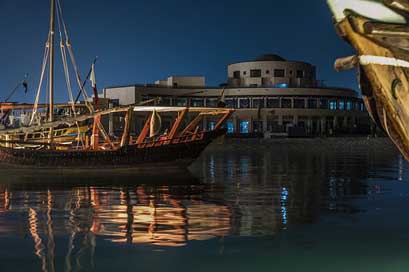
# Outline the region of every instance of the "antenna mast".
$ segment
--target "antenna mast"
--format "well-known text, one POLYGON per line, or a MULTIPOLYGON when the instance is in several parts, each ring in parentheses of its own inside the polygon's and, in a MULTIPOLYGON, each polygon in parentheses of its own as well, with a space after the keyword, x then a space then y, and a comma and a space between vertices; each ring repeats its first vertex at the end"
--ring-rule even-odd
POLYGON ((49 122, 52 122, 54 118, 53 119, 54 97, 54 50, 55 44, 54 46, 55 26, 55 0, 51 0, 51 9, 50 22, 49 43, 49 116, 48 118, 49 122))

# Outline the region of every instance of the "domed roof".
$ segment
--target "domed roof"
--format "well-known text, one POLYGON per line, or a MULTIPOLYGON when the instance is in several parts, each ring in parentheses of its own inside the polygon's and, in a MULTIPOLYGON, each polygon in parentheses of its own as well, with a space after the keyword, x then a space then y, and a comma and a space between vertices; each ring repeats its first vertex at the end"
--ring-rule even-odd
POLYGON ((285 59, 278 55, 274 54, 264 54, 266 55, 259 56, 259 57, 254 60, 256 61, 286 61, 285 59))

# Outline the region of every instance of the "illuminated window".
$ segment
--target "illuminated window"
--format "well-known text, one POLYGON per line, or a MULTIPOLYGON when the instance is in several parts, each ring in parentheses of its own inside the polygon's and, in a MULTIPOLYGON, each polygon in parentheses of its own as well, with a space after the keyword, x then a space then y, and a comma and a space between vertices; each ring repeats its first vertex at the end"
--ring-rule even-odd
POLYGON ((352 102, 348 100, 346 104, 346 110, 348 111, 352 110, 352 102))
POLYGON ((278 83, 280 84, 275 84, 274 88, 275 87, 276 88, 288 88, 288 84, 286 83, 278 83))
POLYGON ((243 134, 248 134, 249 132, 249 122, 247 121, 240 121, 240 133, 243 134))
POLYGON ((234 123, 231 121, 227 121, 226 124, 227 131, 229 134, 233 134, 234 132, 234 123))
POLYGON ((344 100, 340 100, 338 103, 338 109, 341 110, 345 110, 345 101, 344 100))
POLYGON ((329 109, 332 110, 337 110, 337 101, 335 100, 330 100, 329 103, 329 109))
POLYGON ((215 121, 209 121, 208 124, 208 130, 214 130, 216 123, 215 121))

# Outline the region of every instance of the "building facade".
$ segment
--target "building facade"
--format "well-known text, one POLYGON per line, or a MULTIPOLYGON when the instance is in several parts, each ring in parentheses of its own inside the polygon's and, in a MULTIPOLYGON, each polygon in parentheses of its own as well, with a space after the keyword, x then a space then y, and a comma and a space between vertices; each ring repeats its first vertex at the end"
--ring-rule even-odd
MULTIPOLYGON (((321 87, 316 78, 316 70, 313 65, 302 62, 287 61, 281 57, 274 55, 266 55, 251 61, 235 63, 228 66, 228 82, 221 87, 206 87, 204 77, 170 77, 166 80, 161 80, 149 85, 135 85, 104 88, 104 97, 111 100, 114 104, 125 105, 136 104, 149 99, 159 98, 158 105, 167 106, 217 107, 219 101, 224 101, 227 107, 236 108, 236 113, 225 123, 229 134, 240 136, 261 135, 265 137, 284 136, 307 136, 353 134, 369 134, 371 129, 371 122, 361 99, 355 91, 349 89, 339 88, 321 87)), ((200 126, 210 129, 215 125, 214 119, 206 118, 200 126)))

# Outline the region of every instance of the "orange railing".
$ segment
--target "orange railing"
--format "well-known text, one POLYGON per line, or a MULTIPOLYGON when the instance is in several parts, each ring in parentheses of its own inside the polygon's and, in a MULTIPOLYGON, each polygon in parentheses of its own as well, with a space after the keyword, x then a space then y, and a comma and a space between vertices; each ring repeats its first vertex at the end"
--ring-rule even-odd
POLYGON ((199 141, 203 140, 205 133, 203 132, 199 132, 199 133, 188 135, 181 136, 173 138, 174 139, 169 139, 165 136, 158 137, 160 138, 158 139, 148 139, 150 138, 145 139, 143 143, 139 144, 138 145, 136 141, 133 141, 129 144, 133 145, 137 145, 138 148, 157 147, 165 145, 173 144, 186 143, 195 141, 199 141))

